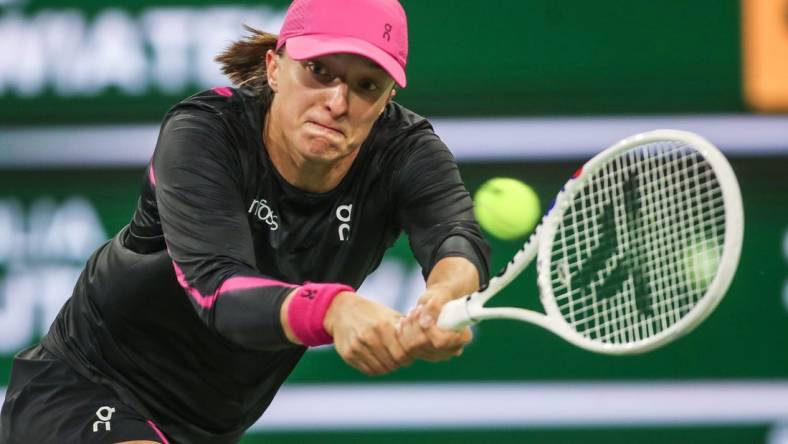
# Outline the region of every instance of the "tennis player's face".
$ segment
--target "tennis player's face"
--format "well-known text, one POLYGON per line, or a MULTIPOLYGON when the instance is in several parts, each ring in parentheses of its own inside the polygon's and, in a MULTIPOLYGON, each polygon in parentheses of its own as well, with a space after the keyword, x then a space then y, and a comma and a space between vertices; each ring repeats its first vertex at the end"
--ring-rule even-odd
POLYGON ((393 80, 386 72, 373 62, 363 57, 350 54, 337 54, 299 61, 291 59, 286 53, 278 55, 269 52, 267 59, 270 83, 276 94, 275 103, 272 109, 275 128, 287 149, 306 160, 331 163, 356 152, 368 135, 374 123, 393 94, 393 80))

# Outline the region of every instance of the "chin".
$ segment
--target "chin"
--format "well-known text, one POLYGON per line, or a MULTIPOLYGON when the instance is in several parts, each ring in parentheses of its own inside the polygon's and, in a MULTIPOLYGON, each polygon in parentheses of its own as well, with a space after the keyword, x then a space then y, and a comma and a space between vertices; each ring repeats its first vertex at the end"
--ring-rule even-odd
POLYGON ((302 153, 303 156, 311 161, 316 161, 331 162, 344 157, 343 153, 345 151, 333 144, 321 138, 314 138, 306 141, 306 148, 302 153))
POLYGON ((337 156, 326 153, 313 153, 305 153, 304 158, 310 162, 315 163, 330 164, 336 161, 337 156))

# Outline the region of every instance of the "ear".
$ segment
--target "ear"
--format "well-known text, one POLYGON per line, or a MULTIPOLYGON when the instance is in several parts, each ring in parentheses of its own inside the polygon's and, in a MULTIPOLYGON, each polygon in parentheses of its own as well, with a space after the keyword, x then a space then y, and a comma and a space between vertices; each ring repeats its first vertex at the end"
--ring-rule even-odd
POLYGON ((396 90, 393 86, 392 88, 389 95, 379 114, 380 115, 384 112, 386 107, 396 95, 396 90))
POLYGON ((269 50, 266 52, 265 59, 267 80, 270 87, 271 87, 272 91, 277 92, 278 88, 278 75, 279 61, 276 52, 273 50, 269 50))

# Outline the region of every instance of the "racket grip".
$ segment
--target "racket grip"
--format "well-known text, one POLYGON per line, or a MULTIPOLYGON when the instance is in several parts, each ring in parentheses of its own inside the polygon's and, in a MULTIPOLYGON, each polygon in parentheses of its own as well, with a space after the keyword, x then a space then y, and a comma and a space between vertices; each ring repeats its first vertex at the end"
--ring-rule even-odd
POLYGON ((467 307, 468 301, 467 297, 453 300, 447 303, 443 306, 436 325, 443 330, 453 330, 458 331, 475 323, 471 318, 467 307))

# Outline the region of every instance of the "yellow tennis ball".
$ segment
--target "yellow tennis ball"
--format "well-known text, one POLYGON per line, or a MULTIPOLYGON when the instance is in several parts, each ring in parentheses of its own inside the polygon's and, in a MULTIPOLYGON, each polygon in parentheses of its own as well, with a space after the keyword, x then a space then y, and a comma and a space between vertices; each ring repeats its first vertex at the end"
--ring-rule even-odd
POLYGON ((523 237, 531 232, 539 221, 541 214, 540 202, 538 196, 531 187, 520 181, 512 178, 499 177, 488 180, 477 191, 474 197, 474 213, 482 228, 496 237, 506 240, 512 240, 523 237))

